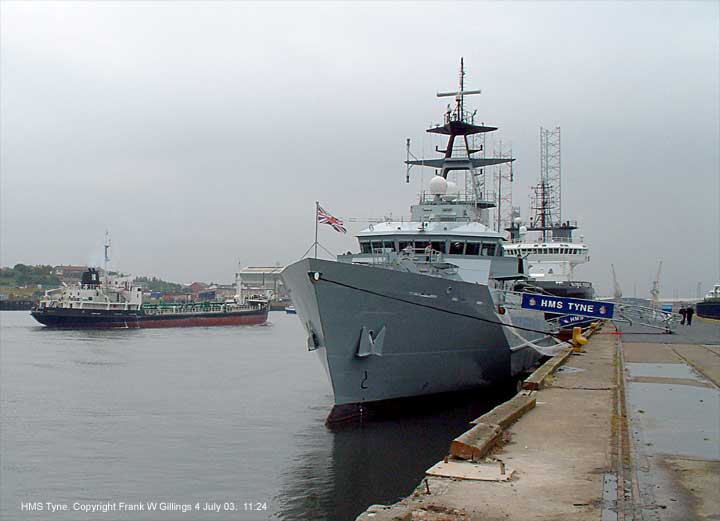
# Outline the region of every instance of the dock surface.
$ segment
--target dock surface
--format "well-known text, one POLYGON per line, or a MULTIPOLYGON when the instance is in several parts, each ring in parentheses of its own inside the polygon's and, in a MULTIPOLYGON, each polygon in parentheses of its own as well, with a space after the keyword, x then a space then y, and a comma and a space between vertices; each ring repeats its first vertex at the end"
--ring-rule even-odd
POLYGON ((696 318, 692 326, 679 326, 676 334, 668 335, 631 327, 616 328, 608 323, 592 336, 585 352, 570 355, 534 394, 535 407, 527 410, 514 424, 505 427, 494 448, 478 463, 453 459, 433 467, 432 475, 445 470, 448 477, 428 475, 411 496, 391 506, 374 505, 356 519, 361 521, 542 520, 660 521, 671 520, 720 520, 720 404, 720 322, 696 318))

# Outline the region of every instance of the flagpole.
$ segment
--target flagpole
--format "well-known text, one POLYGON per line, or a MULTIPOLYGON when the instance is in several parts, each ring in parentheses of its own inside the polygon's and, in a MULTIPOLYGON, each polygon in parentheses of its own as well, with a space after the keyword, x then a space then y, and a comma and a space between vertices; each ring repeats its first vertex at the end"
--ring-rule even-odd
POLYGON ((314 258, 317 259, 318 241, 318 221, 319 203, 320 202, 316 201, 315 222, 315 232, 314 253, 314 258))

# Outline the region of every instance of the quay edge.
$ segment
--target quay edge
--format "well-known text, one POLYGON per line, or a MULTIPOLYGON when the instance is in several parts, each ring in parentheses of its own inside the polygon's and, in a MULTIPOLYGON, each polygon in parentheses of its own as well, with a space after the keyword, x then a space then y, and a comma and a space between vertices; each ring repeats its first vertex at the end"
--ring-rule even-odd
MULTIPOLYGON (((564 365, 535 391, 523 391, 534 395, 537 404, 509 427, 483 464, 506 467, 515 473, 506 481, 476 481, 427 476, 410 496, 391 506, 374 505, 357 517, 357 521, 424 520, 569 520, 651 519, 661 521, 676 519, 718 519, 720 500, 716 493, 720 483, 720 434, 705 425, 720 424, 720 323, 705 321, 670 336, 631 329, 617 330, 608 322, 591 338, 585 352, 567 356, 564 365), (680 426, 679 438, 651 426, 661 416, 663 406, 652 401, 658 395, 665 404, 673 395, 682 409, 702 408, 709 421, 702 424, 680 426), (644 377, 642 371, 651 371, 657 360, 661 369, 694 374, 690 382, 670 376, 644 377), (698 392, 706 393, 703 403, 689 403, 686 398, 698 392), (651 403, 643 409, 638 405, 644 400, 651 403), (656 445, 671 453, 662 455, 656 445), (705 433, 693 436, 692 430, 705 433)), ((471 423, 491 422, 492 411, 471 423)))

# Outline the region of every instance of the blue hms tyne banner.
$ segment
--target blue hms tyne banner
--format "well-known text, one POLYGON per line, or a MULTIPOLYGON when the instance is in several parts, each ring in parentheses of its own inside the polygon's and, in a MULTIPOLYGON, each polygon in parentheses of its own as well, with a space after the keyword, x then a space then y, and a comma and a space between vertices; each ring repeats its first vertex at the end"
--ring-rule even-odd
POLYGON ((527 293, 523 295, 522 308, 568 315, 577 315, 608 319, 612 318, 614 313, 614 304, 600 301, 595 301, 580 299, 567 298, 527 293))

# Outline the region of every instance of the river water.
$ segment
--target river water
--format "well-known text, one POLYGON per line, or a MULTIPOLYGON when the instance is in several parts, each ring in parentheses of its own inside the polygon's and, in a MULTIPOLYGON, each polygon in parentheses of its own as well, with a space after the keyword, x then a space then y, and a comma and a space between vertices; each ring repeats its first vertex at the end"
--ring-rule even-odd
POLYGON ((419 402, 401 412, 366 423, 330 430, 323 423, 332 406, 331 388, 320 362, 304 348, 305 335, 297 316, 272 311, 267 325, 143 330, 54 331, 37 325, 27 312, 0 312, 0 520, 164 520, 168 519, 259 520, 263 519, 350 521, 371 504, 393 502, 410 493, 429 467, 445 455, 451 439, 467 429, 467 423, 493 405, 481 392, 419 402), (143 510, 119 510, 121 503, 142 505, 143 510), (78 509, 94 507, 108 510, 94 513, 78 509), (146 510, 154 501, 157 511, 146 510))

